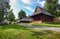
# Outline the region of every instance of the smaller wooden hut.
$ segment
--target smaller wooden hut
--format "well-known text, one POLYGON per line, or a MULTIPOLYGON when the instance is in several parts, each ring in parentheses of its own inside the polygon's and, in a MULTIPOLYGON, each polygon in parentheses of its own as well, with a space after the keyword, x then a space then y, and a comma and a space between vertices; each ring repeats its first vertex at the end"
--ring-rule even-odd
POLYGON ((29 23, 33 21, 33 19, 29 17, 25 17, 27 18, 22 18, 20 21, 20 23, 29 23))
POLYGON ((53 22, 53 15, 49 13, 49 12, 42 8, 38 6, 37 6, 35 10, 33 15, 31 17, 33 20, 33 22, 41 22, 39 23, 46 22, 53 22))

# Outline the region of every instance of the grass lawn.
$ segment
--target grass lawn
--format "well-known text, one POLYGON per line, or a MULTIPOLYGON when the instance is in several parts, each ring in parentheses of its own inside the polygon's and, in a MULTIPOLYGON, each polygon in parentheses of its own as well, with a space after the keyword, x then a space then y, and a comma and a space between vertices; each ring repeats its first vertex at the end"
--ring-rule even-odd
POLYGON ((52 27, 60 27, 60 23, 30 23, 30 25, 37 26, 41 26, 52 27))
POLYGON ((0 26, 0 39, 60 39, 60 33, 52 31, 45 30, 41 30, 37 31, 32 29, 29 29, 25 27, 15 24, 9 24, 11 25, 0 26))

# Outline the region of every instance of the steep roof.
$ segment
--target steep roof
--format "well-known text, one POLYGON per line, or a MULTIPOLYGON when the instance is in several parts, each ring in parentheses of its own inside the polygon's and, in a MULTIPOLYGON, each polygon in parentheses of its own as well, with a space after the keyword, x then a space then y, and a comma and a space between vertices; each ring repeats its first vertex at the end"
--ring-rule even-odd
POLYGON ((51 14, 46 10, 38 6, 37 6, 32 16, 43 13, 44 14, 51 16, 54 16, 51 14))

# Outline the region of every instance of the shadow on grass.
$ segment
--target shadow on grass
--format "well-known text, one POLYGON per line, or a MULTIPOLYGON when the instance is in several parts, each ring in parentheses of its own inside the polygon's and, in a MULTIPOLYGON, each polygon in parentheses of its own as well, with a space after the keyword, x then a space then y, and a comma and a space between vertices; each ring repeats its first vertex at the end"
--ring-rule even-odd
POLYGON ((60 34, 58 37, 58 33, 48 30, 45 30, 41 31, 30 31, 34 33, 31 35, 34 36, 39 39, 48 38, 52 38, 50 39, 54 38, 52 39, 59 38, 60 36, 60 34), (54 37, 55 36, 57 37, 54 37))
POLYGON ((53 24, 60 25, 60 22, 47 22, 47 24, 53 24))
POLYGON ((26 27, 18 25, 19 24, 8 24, 10 25, 6 25, 0 26, 0 30, 11 29, 19 29, 28 30, 26 27))
POLYGON ((41 32, 34 31, 30 31, 34 34, 31 35, 37 37, 35 38, 40 38, 40 36, 44 36, 46 33, 41 31, 41 32))

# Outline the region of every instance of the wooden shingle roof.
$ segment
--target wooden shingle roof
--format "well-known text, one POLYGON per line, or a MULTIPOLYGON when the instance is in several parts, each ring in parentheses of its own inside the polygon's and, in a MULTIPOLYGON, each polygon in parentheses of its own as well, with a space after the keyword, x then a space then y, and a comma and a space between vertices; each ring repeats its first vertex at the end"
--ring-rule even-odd
POLYGON ((27 18, 23 18, 19 21, 33 21, 33 19, 29 17, 25 17, 27 18))
POLYGON ((32 16, 43 13, 44 14, 51 16, 54 16, 51 14, 46 10, 38 6, 37 6, 32 16))

